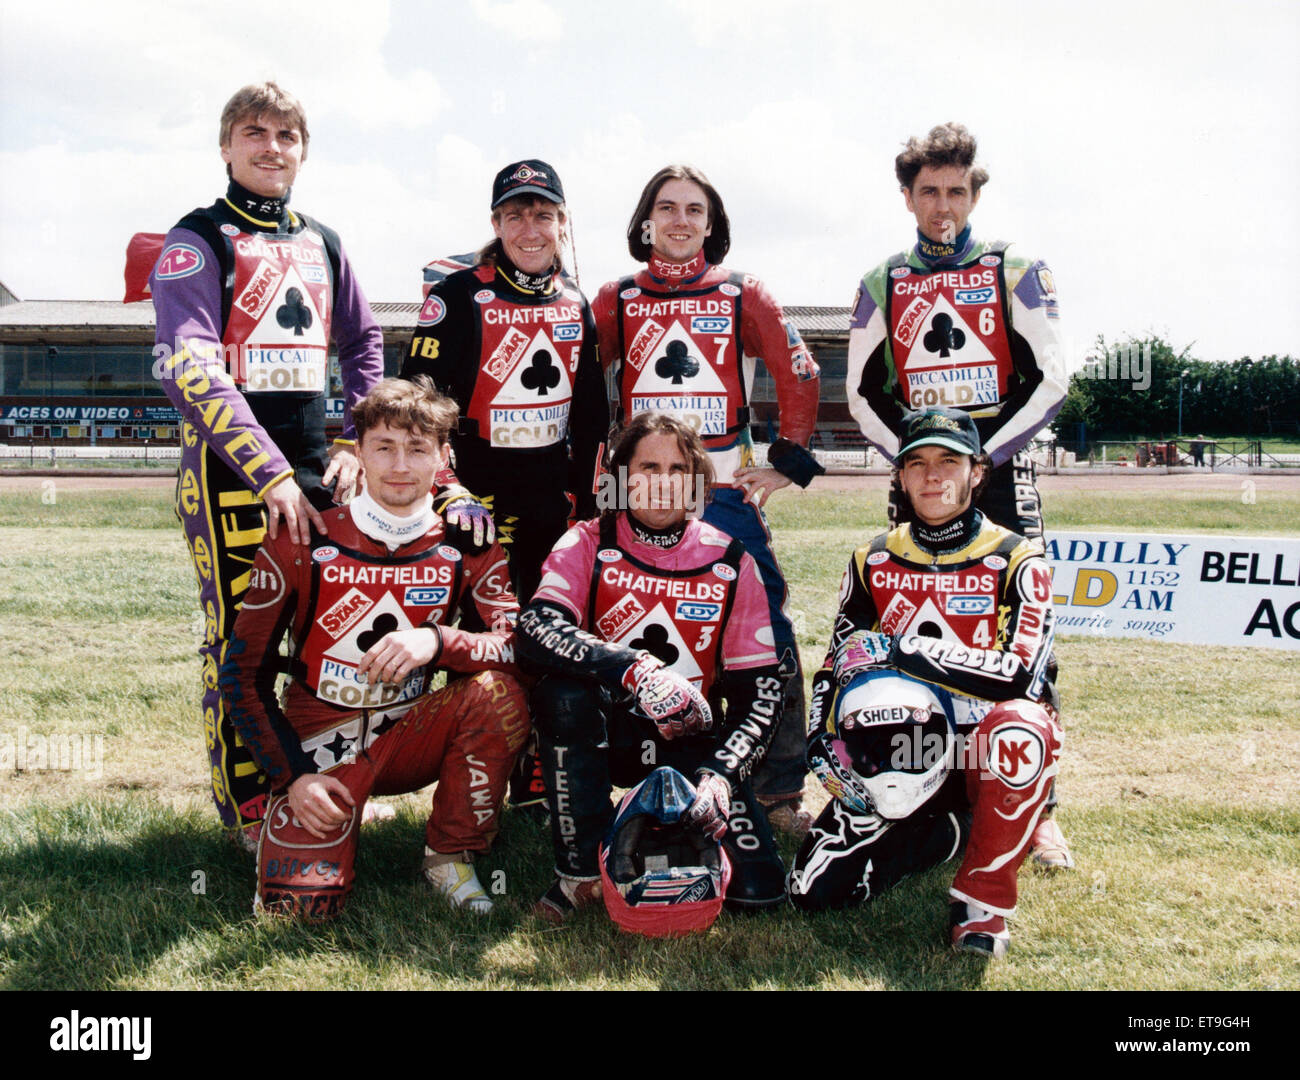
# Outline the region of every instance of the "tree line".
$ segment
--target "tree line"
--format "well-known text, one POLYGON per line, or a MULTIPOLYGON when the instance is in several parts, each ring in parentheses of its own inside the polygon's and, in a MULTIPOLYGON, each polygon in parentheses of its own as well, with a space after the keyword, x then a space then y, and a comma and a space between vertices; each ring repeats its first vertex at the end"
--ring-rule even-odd
POLYGON ((1233 361, 1200 361, 1191 356, 1191 345, 1177 351, 1160 337, 1153 337, 1108 343, 1101 337, 1084 368, 1072 376, 1065 402, 1051 427, 1064 447, 1089 441, 1176 437, 1179 431, 1179 405, 1181 380, 1181 431, 1184 437, 1202 433, 1217 437, 1300 436, 1300 362, 1290 356, 1243 357, 1233 361))

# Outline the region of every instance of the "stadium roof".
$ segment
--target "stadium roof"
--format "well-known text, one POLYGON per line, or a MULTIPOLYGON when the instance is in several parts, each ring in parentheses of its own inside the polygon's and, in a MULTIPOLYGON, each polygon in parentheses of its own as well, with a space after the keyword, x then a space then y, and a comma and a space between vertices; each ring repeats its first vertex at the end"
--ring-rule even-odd
MULTIPOLYGON (((104 300, 22 300, 0 305, 0 330, 31 332, 81 330, 152 330, 155 320, 153 305, 148 301, 127 304, 104 300)), ((829 334, 848 334, 849 309, 837 307, 791 306, 784 309, 800 332, 806 335, 829 334)), ((377 302, 370 306, 382 328, 393 331, 414 330, 421 304, 413 302, 377 302)))

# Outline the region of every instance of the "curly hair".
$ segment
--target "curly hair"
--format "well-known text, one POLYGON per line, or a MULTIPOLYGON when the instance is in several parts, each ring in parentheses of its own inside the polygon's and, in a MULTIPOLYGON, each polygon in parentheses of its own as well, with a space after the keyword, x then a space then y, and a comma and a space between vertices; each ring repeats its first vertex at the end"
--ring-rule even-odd
POLYGON ((730 249, 730 225, 721 196, 704 174, 694 166, 678 164, 666 166, 657 172, 645 186, 627 228, 628 249, 634 260, 648 263, 653 246, 645 236, 645 228, 660 190, 664 184, 672 180, 688 181, 700 186, 708 200, 708 223, 712 233, 704 240, 703 249, 706 260, 715 266, 721 263, 730 249))
POLYGON ((428 376, 420 375, 411 380, 389 377, 376 384, 366 396, 352 408, 352 418, 359 443, 369 429, 384 424, 396 430, 415 430, 432 438, 440 445, 446 442, 457 421, 459 409, 455 402, 438 391, 428 376))
POLYGON ((972 195, 977 194, 988 179, 988 173, 983 167, 975 164, 977 142, 964 125, 951 122, 933 127, 924 140, 912 136, 907 142, 904 149, 895 159, 896 176, 902 188, 910 191, 918 174, 925 167, 939 168, 953 166, 969 170, 972 195))

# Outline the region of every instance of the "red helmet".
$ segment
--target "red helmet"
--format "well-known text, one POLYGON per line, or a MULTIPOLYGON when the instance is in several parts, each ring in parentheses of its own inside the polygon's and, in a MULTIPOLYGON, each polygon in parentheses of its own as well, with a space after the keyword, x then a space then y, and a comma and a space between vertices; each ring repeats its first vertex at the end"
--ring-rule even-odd
POLYGON ((660 767, 624 796, 598 853, 604 901, 611 919, 624 931, 655 937, 678 936, 708 929, 718 917, 731 875, 731 863, 721 845, 681 819, 696 797, 694 787, 676 769, 660 767))

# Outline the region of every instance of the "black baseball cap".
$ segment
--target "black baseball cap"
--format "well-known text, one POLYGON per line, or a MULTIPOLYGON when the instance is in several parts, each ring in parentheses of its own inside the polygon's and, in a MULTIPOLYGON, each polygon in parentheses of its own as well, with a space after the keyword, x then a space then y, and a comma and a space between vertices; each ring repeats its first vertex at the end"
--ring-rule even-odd
POLYGON ((978 455, 981 451, 981 440, 973 418, 962 410, 947 408, 933 408, 910 414, 905 424, 900 449, 895 459, 895 464, 901 464, 905 454, 912 449, 926 445, 939 445, 966 455, 978 455))
POLYGON ((544 198, 558 204, 565 201, 562 185, 558 174, 553 167, 541 160, 532 159, 513 163, 499 171, 494 181, 491 206, 493 210, 509 199, 530 195, 544 198))

